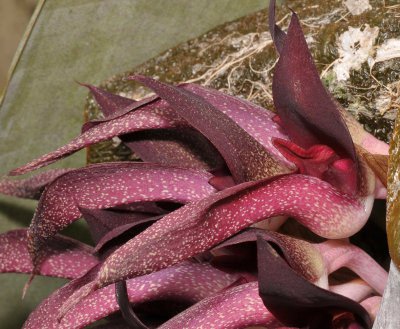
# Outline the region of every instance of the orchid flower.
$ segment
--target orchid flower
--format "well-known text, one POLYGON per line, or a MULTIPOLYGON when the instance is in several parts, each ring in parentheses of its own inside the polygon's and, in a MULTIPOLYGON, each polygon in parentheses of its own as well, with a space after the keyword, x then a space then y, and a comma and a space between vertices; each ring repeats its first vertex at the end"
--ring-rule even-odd
POLYGON ((131 326, 139 328, 242 328, 259 325, 269 328, 370 328, 387 280, 387 272, 363 251, 346 241, 366 224, 376 197, 385 197, 385 180, 378 163, 387 157, 388 147, 363 130, 333 99, 323 86, 305 40, 298 17, 293 13, 287 35, 275 23, 275 1, 271 1, 269 18, 271 34, 280 57, 274 72, 273 93, 276 114, 239 98, 195 84, 170 85, 144 76, 130 76, 152 90, 156 95, 140 101, 131 100, 87 84, 105 117, 84 124, 80 136, 60 148, 10 172, 9 176, 25 174, 50 164, 92 144, 118 136, 129 147, 140 156, 143 162, 114 162, 89 165, 83 168, 46 172, 21 181, 5 180, 0 183, 0 193, 40 199, 29 229, 5 233, 0 237, 1 272, 16 272, 67 277, 73 280, 44 300, 26 321, 24 328, 81 328, 114 313, 110 326, 123 327, 122 318, 131 326), (326 241, 313 243, 271 231, 278 217, 284 220, 290 217, 326 241), (58 232, 81 217, 86 219, 96 244, 93 248, 60 236, 58 232), (330 275, 344 265, 354 272, 352 277, 332 284, 330 275), (248 228, 263 221, 262 229, 248 228), (234 262, 243 259, 241 268, 234 262))

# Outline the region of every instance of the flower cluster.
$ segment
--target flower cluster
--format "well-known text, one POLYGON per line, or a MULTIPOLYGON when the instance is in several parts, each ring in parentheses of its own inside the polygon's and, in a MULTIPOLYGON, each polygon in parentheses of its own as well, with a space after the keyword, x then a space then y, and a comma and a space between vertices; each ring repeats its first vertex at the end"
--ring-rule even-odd
POLYGON ((361 229, 368 219, 375 198, 386 198, 385 182, 374 173, 373 154, 387 154, 389 147, 365 132, 329 94, 323 86, 303 35, 298 17, 293 13, 287 34, 275 24, 275 2, 271 1, 269 17, 271 35, 280 57, 274 71, 273 92, 276 114, 244 100, 195 84, 169 85, 145 76, 130 76, 155 92, 155 96, 139 101, 128 99, 87 84, 105 117, 84 123, 81 135, 62 147, 12 171, 9 175, 21 175, 50 164, 92 144, 117 136, 141 158, 141 162, 113 162, 96 164, 77 169, 50 170, 22 180, 5 180, 0 183, 0 193, 40 200, 29 228, 4 233, 0 237, 0 272, 15 272, 64 277, 73 280, 43 301, 26 321, 24 328, 82 328, 104 317, 108 322, 95 328, 245 328, 257 325, 267 328, 371 328, 387 281, 387 272, 365 252, 347 239, 361 229), (81 217, 87 219, 96 247, 92 247, 56 233, 81 217), (293 237, 278 231, 289 216, 321 238, 317 241, 293 237), (333 280, 330 275, 344 266, 354 273, 333 280), (144 131, 158 138, 139 139, 136 133, 144 131))

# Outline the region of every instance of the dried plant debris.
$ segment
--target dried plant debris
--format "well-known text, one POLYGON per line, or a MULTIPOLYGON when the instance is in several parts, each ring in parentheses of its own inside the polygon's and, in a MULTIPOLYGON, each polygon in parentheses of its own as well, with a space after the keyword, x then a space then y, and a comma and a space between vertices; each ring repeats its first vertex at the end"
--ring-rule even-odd
MULTIPOLYGON (((400 102, 398 86, 400 82, 400 9, 396 1, 366 0, 325 0, 322 6, 319 0, 302 1, 294 0, 285 3, 277 12, 276 22, 286 31, 288 26, 292 10, 299 14, 307 42, 315 59, 318 70, 325 85, 337 100, 364 125, 365 129, 387 143, 393 128, 394 119, 400 102)), ((218 27, 195 39, 183 43, 148 61, 128 72, 115 76, 100 86, 108 91, 134 99, 141 99, 149 95, 149 91, 134 81, 126 81, 126 77, 135 74, 143 74, 168 83, 195 82, 240 97, 274 111, 272 96, 272 73, 277 60, 272 40, 268 32, 268 18, 267 11, 263 10, 218 27)), ((117 141, 108 141, 90 149, 88 155, 89 162, 109 160, 136 159, 129 150, 117 141)), ((100 113, 93 98, 89 96, 85 114, 88 120, 98 117, 100 113)))

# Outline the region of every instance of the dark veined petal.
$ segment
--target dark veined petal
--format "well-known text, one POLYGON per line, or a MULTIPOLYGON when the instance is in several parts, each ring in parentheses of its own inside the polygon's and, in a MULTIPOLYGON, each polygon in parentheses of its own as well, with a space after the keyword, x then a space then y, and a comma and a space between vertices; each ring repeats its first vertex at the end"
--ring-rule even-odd
MULTIPOLYGON (((130 302, 136 305, 159 300, 181 301, 190 305, 229 286, 238 280, 238 276, 224 273, 206 264, 201 264, 186 262, 151 274, 133 279, 127 281, 128 294, 130 302)), ((23 328, 41 329, 57 328, 65 326, 69 328, 82 328, 119 310, 115 297, 114 284, 104 288, 87 297, 62 319, 61 324, 57 320, 57 313, 60 307, 70 294, 79 289, 92 279, 97 269, 93 269, 85 278, 74 280, 55 292, 42 302, 34 312, 30 315, 23 328)))
MULTIPOLYGON (((88 88, 92 93, 101 109, 101 111, 107 120, 124 114, 142 105, 142 103, 139 103, 134 100, 128 98, 113 94, 107 91, 94 86, 89 84, 80 83, 79 84, 88 88)), ((81 132, 83 132, 91 127, 93 123, 84 126, 81 132)), ((147 102, 150 102, 154 99, 147 99, 147 102)))
POLYGON ((345 297, 320 288, 301 277, 292 269, 288 265, 274 250, 267 241, 259 237, 258 242, 259 288, 260 295, 265 305, 274 316, 287 326, 306 327, 311 329, 330 328, 334 316, 342 313, 349 312, 353 314, 361 328, 367 329, 371 327, 371 322, 367 311, 357 303, 345 297))
POLYGON ((234 179, 237 183, 265 178, 291 171, 271 154, 267 149, 244 130, 233 120, 201 97, 184 89, 166 84, 144 76, 133 76, 132 78, 142 83, 153 90, 159 96, 168 102, 180 116, 209 139, 222 155, 226 162, 231 172, 234 179))
POLYGON ((154 129, 137 132, 121 136, 120 137, 124 144, 140 157, 143 161, 168 165, 193 168, 199 169, 210 170, 224 166, 225 162, 219 153, 215 148, 201 133, 190 128, 176 128, 172 129, 154 129))
MULTIPOLYGON (((339 106, 325 88, 322 83, 302 31, 298 17, 293 13, 286 38, 282 32, 278 32, 279 37, 275 38, 276 46, 280 51, 280 57, 274 71, 274 77, 272 86, 274 102, 280 119, 280 123, 288 134, 294 144, 306 149, 319 144, 327 145, 334 150, 343 159, 349 159, 353 165, 348 167, 346 172, 349 188, 354 194, 360 187, 358 167, 358 161, 355 149, 350 133, 340 112, 339 106)), ((270 6, 270 19, 274 17, 274 6, 270 6)), ((274 26, 272 36, 277 31, 273 19, 269 22, 274 26)))
MULTIPOLYGON (((42 275, 72 279, 78 278, 83 275, 90 269, 98 263, 98 258, 93 255, 93 248, 78 241, 59 235, 57 235, 50 240, 39 261, 41 266, 38 274, 42 275)), ((33 268, 27 245, 27 229, 18 229, 0 234, 0 273, 4 273, 11 272, 33 274, 33 268)))
POLYGON ((275 68, 273 85, 274 101, 282 125, 289 135, 292 141, 302 147, 307 148, 317 144, 326 144, 341 154, 344 154, 355 162, 357 158, 351 137, 338 109, 337 105, 324 87, 321 81, 305 39, 297 15, 293 14, 286 38, 283 45, 279 60, 275 68))
MULTIPOLYGON (((219 154, 208 140, 198 132, 191 129, 162 129, 158 130, 152 129, 138 133, 119 136, 122 141, 144 161, 148 162, 202 169, 210 169, 224 165, 223 161, 219 154)), ((160 101, 159 97, 155 96, 136 102, 128 98, 122 97, 96 87, 84 84, 91 91, 100 107, 100 108, 106 119, 99 119, 90 121, 84 124, 82 128, 82 133, 97 125, 120 117, 143 106, 153 102, 156 110, 160 101)))
POLYGON ((73 169, 54 169, 46 172, 40 173, 31 177, 26 179, 16 180, 0 180, 0 193, 21 198, 35 199, 39 199, 45 187, 56 178, 73 169))
POLYGON ((282 50, 283 45, 286 38, 286 34, 282 31, 278 25, 276 25, 275 18, 275 12, 276 0, 271 0, 269 6, 269 27, 270 33, 274 43, 276 50, 277 50, 279 54, 282 50))
POLYGON ((138 219, 131 223, 119 226, 111 230, 100 239, 96 245, 95 252, 98 252, 103 255, 106 249, 108 254, 108 250, 118 247, 138 234, 157 220, 163 216, 158 216, 154 217, 149 217, 138 219))
POLYGON ((156 271, 207 250, 248 226, 263 219, 281 214, 292 216, 319 235, 331 238, 340 238, 352 235, 362 227, 367 219, 372 205, 373 197, 363 200, 340 192, 329 184, 314 177, 299 175, 286 175, 258 181, 240 184, 186 205, 167 215, 118 249, 106 259, 97 279, 79 292, 73 295, 63 308, 61 314, 65 312, 81 298, 98 288, 120 280, 156 271))
POLYGON ((188 124, 182 119, 178 117, 173 109, 171 109, 167 102, 161 100, 155 104, 151 103, 136 110, 128 112, 126 115, 119 116, 113 120, 106 120, 95 125, 91 129, 87 129, 84 133, 74 139, 67 144, 52 152, 44 155, 28 163, 21 167, 11 171, 9 175, 14 176, 24 174, 48 165, 68 156, 81 149, 90 145, 121 135, 135 131, 139 131, 149 129, 172 128, 181 127, 188 127, 188 124))
POLYGON ((90 209, 79 207, 79 210, 84 218, 88 224, 90 232, 95 243, 97 245, 101 239, 111 231, 117 228, 125 225, 131 223, 136 223, 147 219, 155 216, 155 214, 143 212, 133 211, 123 211, 115 209, 90 209))
POLYGON ((92 209, 102 209, 135 202, 164 200, 180 203, 186 203, 203 198, 216 191, 207 181, 213 176, 206 172, 144 163, 126 162, 117 162, 115 163, 105 163, 92 165, 68 172, 49 184, 43 193, 28 232, 28 244, 34 265, 40 249, 46 240, 60 230, 81 217, 80 207, 92 209))

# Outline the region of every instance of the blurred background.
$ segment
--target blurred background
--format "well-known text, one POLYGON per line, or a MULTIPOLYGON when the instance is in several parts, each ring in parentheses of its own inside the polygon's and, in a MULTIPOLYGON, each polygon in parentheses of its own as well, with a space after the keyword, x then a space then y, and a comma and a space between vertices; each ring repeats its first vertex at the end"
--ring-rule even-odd
POLYGON ((15 52, 24 32, 38 0, 1 0, 0 3, 0 90, 2 90, 6 82, 8 70, 15 52))

